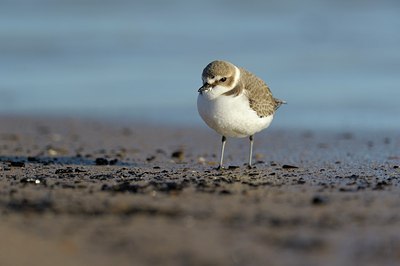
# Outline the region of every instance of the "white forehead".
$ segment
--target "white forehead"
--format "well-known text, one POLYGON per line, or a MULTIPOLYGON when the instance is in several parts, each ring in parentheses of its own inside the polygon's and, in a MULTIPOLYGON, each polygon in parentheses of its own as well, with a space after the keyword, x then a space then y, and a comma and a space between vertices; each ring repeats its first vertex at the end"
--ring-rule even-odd
POLYGON ((212 84, 217 81, 221 79, 222 78, 223 78, 222 76, 218 75, 214 76, 213 78, 209 77, 202 77, 203 83, 207 83, 212 84))
MULTIPOLYGON (((202 79, 203 83, 207 83, 212 84, 217 81, 224 77, 225 76, 216 75, 215 77, 214 75, 212 79, 212 77, 202 76, 202 79)), ((241 74, 239 68, 238 68, 235 66, 233 66, 235 70, 234 77, 233 75, 235 82, 235 85, 238 80, 241 74)))

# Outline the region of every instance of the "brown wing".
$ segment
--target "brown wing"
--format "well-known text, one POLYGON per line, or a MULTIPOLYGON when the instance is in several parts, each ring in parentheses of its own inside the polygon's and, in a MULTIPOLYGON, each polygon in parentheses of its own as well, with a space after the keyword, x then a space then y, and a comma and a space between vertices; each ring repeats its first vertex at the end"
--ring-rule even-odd
POLYGON ((259 78, 241 67, 241 78, 245 86, 246 94, 249 99, 250 105, 251 108, 256 111, 257 115, 261 117, 272 115, 279 106, 280 105, 277 100, 273 98, 272 94, 269 88, 264 81, 259 78))

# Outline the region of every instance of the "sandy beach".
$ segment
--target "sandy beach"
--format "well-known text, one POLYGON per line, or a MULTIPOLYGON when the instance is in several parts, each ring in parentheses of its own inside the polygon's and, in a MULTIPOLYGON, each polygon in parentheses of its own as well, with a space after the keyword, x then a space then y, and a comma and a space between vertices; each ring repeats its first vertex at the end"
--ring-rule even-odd
POLYGON ((298 130, 272 127, 255 137, 255 168, 248 170, 244 164, 248 155, 248 140, 229 140, 226 149, 226 171, 215 171, 219 154, 220 137, 207 128, 175 127, 65 118, 41 118, 2 116, 0 122, 0 265, 288 265, 400 265, 400 137, 397 132, 298 130))

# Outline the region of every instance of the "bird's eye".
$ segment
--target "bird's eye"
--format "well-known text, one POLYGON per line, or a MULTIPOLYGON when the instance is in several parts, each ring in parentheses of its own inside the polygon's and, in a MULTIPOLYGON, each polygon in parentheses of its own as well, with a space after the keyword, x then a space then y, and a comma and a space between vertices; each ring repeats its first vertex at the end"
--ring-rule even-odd
POLYGON ((220 79, 221 82, 225 82, 227 79, 228 78, 224 77, 220 79))

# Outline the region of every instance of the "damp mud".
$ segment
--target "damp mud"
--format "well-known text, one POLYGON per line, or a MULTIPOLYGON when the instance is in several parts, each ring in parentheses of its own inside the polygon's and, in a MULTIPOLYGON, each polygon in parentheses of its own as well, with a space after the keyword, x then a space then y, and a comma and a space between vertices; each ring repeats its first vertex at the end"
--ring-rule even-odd
POLYGON ((372 132, 277 129, 271 128, 255 136, 254 155, 255 168, 249 169, 245 166, 249 144, 247 139, 228 140, 225 152, 226 170, 216 170, 219 154, 220 137, 206 128, 175 127, 61 118, 38 118, 2 116, 0 120, 0 265, 304 265, 398 265, 400 261, 400 137, 397 132, 383 131, 372 132))

